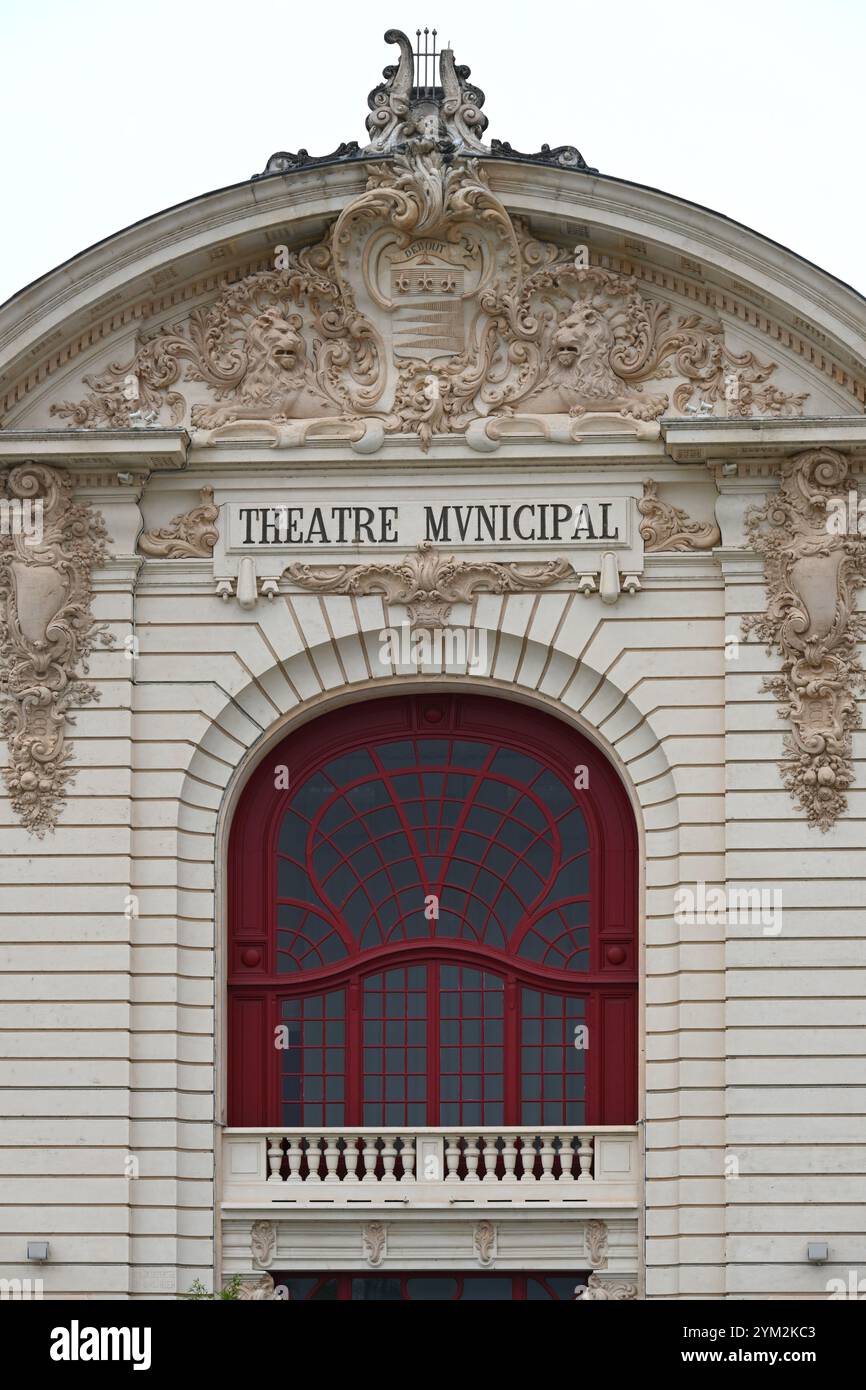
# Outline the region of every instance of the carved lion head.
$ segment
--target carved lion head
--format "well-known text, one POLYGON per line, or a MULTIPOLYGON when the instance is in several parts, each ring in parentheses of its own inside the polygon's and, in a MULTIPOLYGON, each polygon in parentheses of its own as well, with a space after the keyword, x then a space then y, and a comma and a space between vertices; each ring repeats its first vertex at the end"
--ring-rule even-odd
POLYGON ((301 334, 302 320, 298 314, 284 314, 278 306, 265 310, 252 320, 246 330, 244 339, 248 365, 242 388, 245 395, 254 399, 283 394, 289 389, 297 389, 303 382, 307 356, 306 344, 301 334))
POLYGON ((575 302, 561 320, 553 335, 551 382, 569 388, 588 398, 599 399, 616 396, 623 387, 610 366, 610 353, 617 343, 614 327, 605 311, 607 307, 593 298, 575 302))
POLYGON ((575 358, 590 354, 608 353, 615 344, 614 332, 602 308, 593 301, 575 303, 555 332, 553 341, 556 358, 562 366, 572 366, 575 358))

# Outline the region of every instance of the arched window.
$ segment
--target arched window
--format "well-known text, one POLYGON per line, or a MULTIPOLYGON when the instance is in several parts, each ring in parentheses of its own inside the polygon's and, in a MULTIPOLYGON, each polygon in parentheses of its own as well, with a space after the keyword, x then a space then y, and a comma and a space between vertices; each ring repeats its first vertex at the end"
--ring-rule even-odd
POLYGON ((348 707, 302 726, 258 766, 241 798, 232 831, 229 860, 229 1124, 293 1128, 350 1125, 390 1126, 561 1125, 633 1123, 636 1109, 636 851, 633 819, 622 786, 598 750, 563 723, 515 703, 475 695, 394 697, 348 707))

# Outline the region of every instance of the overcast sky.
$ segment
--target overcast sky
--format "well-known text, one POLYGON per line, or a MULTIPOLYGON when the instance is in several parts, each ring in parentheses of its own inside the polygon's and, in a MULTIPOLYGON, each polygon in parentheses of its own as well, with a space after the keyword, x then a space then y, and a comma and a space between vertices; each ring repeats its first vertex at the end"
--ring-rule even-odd
POLYGON ((366 95, 398 52, 383 44, 384 29, 435 25, 487 95, 488 132, 524 151, 570 142, 600 171, 663 189, 716 209, 782 243, 866 292, 863 143, 866 39, 866 0, 610 0, 604 5, 436 0, 429 15, 399 1, 196 0, 0 0, 4 75, 0 85, 5 203, 1 226, 0 301, 67 258, 130 223, 200 193, 246 179, 278 149, 327 153, 344 140, 365 140, 366 95))

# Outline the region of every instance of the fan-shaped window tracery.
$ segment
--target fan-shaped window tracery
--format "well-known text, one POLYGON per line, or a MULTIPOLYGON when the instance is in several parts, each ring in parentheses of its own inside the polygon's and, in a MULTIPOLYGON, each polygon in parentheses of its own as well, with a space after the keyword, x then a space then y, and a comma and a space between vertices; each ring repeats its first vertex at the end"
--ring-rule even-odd
POLYGON ((633 823, 624 793, 609 766, 573 729, 512 704, 476 696, 390 699, 341 711, 300 728, 250 779, 239 804, 231 844, 230 1122, 304 1126, 502 1126, 632 1122, 634 1117, 636 1057, 635 851, 633 823), (273 779, 273 765, 289 769, 288 788, 273 779), (573 774, 589 767, 589 785, 573 774))

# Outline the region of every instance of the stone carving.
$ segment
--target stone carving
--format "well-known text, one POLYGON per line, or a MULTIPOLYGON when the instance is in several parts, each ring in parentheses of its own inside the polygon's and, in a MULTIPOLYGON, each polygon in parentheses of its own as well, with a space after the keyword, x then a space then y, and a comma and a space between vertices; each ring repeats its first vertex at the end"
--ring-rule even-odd
POLYGON ((598 173, 598 169, 589 166, 580 152, 576 147, 569 145, 561 145, 552 149, 548 144, 543 144, 539 152, 530 154, 514 150, 509 142, 492 139, 490 149, 490 156, 508 159, 555 165, 559 167, 576 169, 590 173, 598 173))
MULTIPOLYGON (((89 393, 82 400, 54 403, 51 412, 79 426, 128 426, 150 418, 216 433, 244 421, 283 426, 280 442, 299 446, 317 434, 317 422, 370 436, 362 451, 379 447, 386 433, 413 433, 427 450, 436 434, 464 433, 474 422, 523 416, 569 421, 592 413, 650 423, 670 409, 683 414, 698 400, 738 415, 801 413, 803 400, 767 383, 776 365, 727 348, 722 324, 644 297, 635 278, 587 262, 586 249, 541 240, 496 197, 476 156, 484 155, 482 97, 447 48, 440 55, 440 86, 413 86, 410 40, 396 30, 388 35, 401 49, 400 61, 371 99, 368 181, 365 190, 349 202, 320 243, 298 249, 279 248, 273 265, 233 282, 227 277, 213 305, 138 338, 132 358, 84 378, 89 393)), ((543 150, 544 159, 582 165, 578 152, 543 150)), ((273 156, 280 169, 301 156, 273 156)))
POLYGON ((349 420, 375 405, 385 386, 379 370, 379 352, 372 327, 357 315, 349 292, 334 283, 330 251, 322 245, 286 255, 286 269, 263 271, 226 286, 213 308, 193 310, 187 325, 177 325, 140 338, 133 358, 128 363, 110 365, 101 377, 84 377, 91 393, 82 401, 56 403, 50 410, 80 426, 129 425, 132 414, 142 409, 168 412, 168 424, 181 424, 188 413, 192 425, 212 428, 231 421, 328 418, 343 415, 349 420), (189 404, 182 394, 168 389, 180 381, 184 362, 186 382, 202 382, 219 401, 231 398, 231 405, 189 404))
POLYGON ((866 581, 866 537, 833 524, 831 501, 848 490, 849 464, 844 456, 830 450, 812 450, 782 463, 780 490, 746 517, 747 534, 754 548, 763 555, 768 604, 766 613, 746 616, 742 626, 782 656, 782 673, 765 679, 763 687, 780 701, 779 717, 791 721, 780 771, 786 786, 811 823, 826 831, 847 808, 846 791, 852 780, 852 733, 861 723, 856 697, 866 680, 855 645, 866 637, 866 615, 854 614, 856 592, 866 581))
POLYGON ((267 1221, 257 1221, 252 1224, 251 1231, 251 1249, 254 1263, 263 1268, 267 1268, 273 1261, 276 1252, 277 1232, 274 1223, 267 1221))
POLYGON ((487 1219, 476 1223, 473 1234, 473 1248, 478 1263, 483 1267, 490 1267, 494 1264, 497 1252, 497 1227, 487 1219))
POLYGON ((481 154, 490 157, 553 165, 594 173, 574 145, 543 146, 536 155, 515 151, 509 142, 493 139, 488 147, 481 138, 489 123, 482 111, 486 96, 476 84, 470 82, 471 70, 465 65, 456 65, 452 49, 436 50, 437 31, 425 30, 423 51, 421 30, 417 31, 418 48, 414 53, 409 37, 395 28, 385 32, 385 42, 396 44, 400 51, 399 62, 383 69, 383 81, 369 94, 366 124, 370 143, 362 150, 356 141, 342 143, 329 155, 312 157, 307 150, 275 152, 269 159, 262 174, 253 175, 253 180, 335 162, 350 162, 369 155, 380 156, 399 151, 412 139, 428 139, 453 152, 481 154))
POLYGON ((589 1277, 586 1285, 575 1287, 575 1301, 595 1301, 612 1300, 621 1301, 637 1299, 637 1285, 624 1281, 612 1281, 602 1280, 598 1274, 592 1273, 589 1277))
POLYGON ((368 1223, 363 1229, 362 1244, 364 1257, 368 1264, 374 1267, 380 1266, 387 1254, 387 1228, 384 1222, 377 1221, 368 1223))
POLYGON ((603 1267, 607 1264, 608 1254, 608 1228, 605 1222, 596 1220, 587 1223, 584 1233, 585 1252, 590 1263, 594 1268, 603 1267))
POLYGON ((0 534, 0 723, 9 747, 9 766, 3 771, 13 807, 24 826, 40 838, 55 826, 72 776, 72 752, 66 741, 66 725, 74 723, 69 709, 99 700, 99 691, 76 673, 87 670, 87 660, 97 642, 108 647, 114 641, 104 626, 95 624, 90 611, 92 570, 106 561, 106 531, 101 516, 88 505, 72 503, 73 480, 64 470, 27 462, 0 476, 0 489, 8 502, 28 500, 42 509, 42 536, 31 546, 21 534, 0 534))
POLYGON ((213 488, 205 487, 200 490, 201 505, 173 518, 169 526, 155 531, 142 533, 138 542, 139 551, 145 556, 159 558, 183 558, 190 557, 205 558, 211 556, 219 534, 215 524, 219 516, 219 509, 213 505, 213 488))
POLYGON ((357 140, 350 142, 341 142, 337 149, 325 156, 310 156, 306 149, 301 149, 296 153, 285 151, 279 151, 271 155, 263 172, 252 176, 253 182, 275 173, 287 173, 299 168, 314 167, 331 163, 350 160, 359 157, 362 152, 357 140))
POLYGON ((283 1301, 284 1295, 276 1291, 271 1274, 264 1274, 258 1279, 243 1279, 238 1286, 238 1300, 243 1301, 283 1301))
POLYGON ((711 549, 721 544, 721 534, 717 524, 690 522, 684 510, 662 502, 657 495, 657 483, 653 480, 643 480, 643 497, 637 501, 638 512, 645 518, 639 528, 647 552, 699 550, 711 549))
POLYGON ((448 47, 436 53, 434 29, 432 53, 425 36, 425 50, 420 59, 432 61, 432 73, 424 63, 425 84, 415 86, 415 56, 409 38, 400 30, 390 29, 384 34, 385 42, 398 45, 400 52, 399 65, 386 67, 383 72, 384 82, 375 88, 368 97, 369 114, 366 121, 370 141, 365 153, 380 155, 398 148, 410 138, 451 141, 457 150, 478 153, 488 152, 480 138, 489 123, 481 109, 486 98, 480 88, 469 84, 470 68, 455 65, 453 51, 448 47), (437 56, 439 83, 435 81, 437 56), (433 76, 433 82, 427 85, 426 78, 433 76))
POLYGON ((480 592, 500 593, 539 590, 576 577, 572 566, 563 559, 535 562, 499 562, 460 560, 436 553, 430 541, 420 543, 415 552, 402 560, 354 565, 327 566, 296 562, 285 569, 285 576, 292 584, 321 593, 338 593, 356 595, 383 594, 387 602, 406 605, 411 623, 418 627, 433 628, 447 624, 454 603, 469 602, 480 592))

